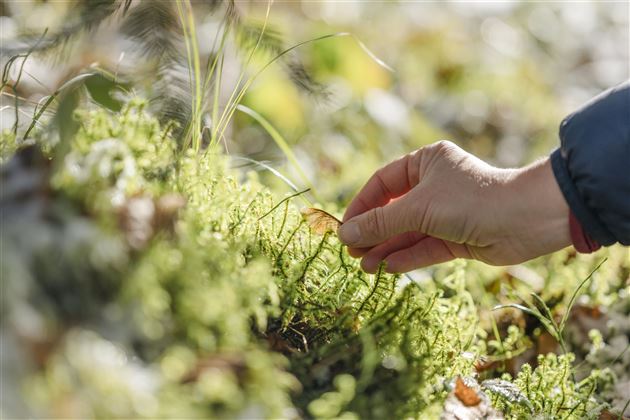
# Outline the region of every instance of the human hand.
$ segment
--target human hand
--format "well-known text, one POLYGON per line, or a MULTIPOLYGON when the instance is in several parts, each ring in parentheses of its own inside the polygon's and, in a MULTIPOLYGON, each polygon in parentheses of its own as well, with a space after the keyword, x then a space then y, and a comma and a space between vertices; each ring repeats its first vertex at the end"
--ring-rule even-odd
POLYGON ((354 257, 362 257, 361 267, 368 272, 375 272, 381 261, 385 261, 387 272, 404 272, 457 258, 475 259, 494 265, 516 264, 560 249, 571 244, 568 219, 569 209, 557 184, 548 158, 521 169, 500 169, 491 166, 448 141, 440 141, 403 157, 378 170, 369 180, 349 205, 338 233, 341 241, 349 246, 349 253, 354 257))

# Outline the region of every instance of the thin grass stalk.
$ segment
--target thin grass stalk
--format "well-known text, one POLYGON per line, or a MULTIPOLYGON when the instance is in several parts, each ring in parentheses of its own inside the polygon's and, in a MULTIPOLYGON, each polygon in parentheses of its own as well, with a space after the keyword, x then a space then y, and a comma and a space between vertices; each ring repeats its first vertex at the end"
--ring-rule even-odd
POLYGON ((203 94, 201 84, 202 75, 201 70, 200 56, 195 21, 190 0, 186 0, 189 24, 191 28, 191 37, 193 52, 193 58, 195 78, 194 83, 195 90, 194 99, 195 99, 193 111, 193 146, 197 154, 201 147, 201 134, 203 103, 203 94))
POLYGON ((216 141, 223 136, 223 133, 234 112, 233 110, 242 98, 244 90, 246 91, 251 83, 248 83, 251 78, 246 81, 245 86, 246 86, 239 91, 239 86, 245 76, 245 72, 261 42, 268 23, 272 2, 272 0, 267 1, 267 7, 264 22, 257 40, 240 72, 239 77, 227 103, 226 107, 214 129, 212 139, 216 141), (232 111, 228 113, 228 109, 232 109, 232 111), (236 92, 239 92, 235 99, 236 92))
POLYGON ((303 190, 295 193, 286 197, 279 202, 275 205, 268 211, 257 219, 259 221, 263 219, 270 214, 275 210, 281 205, 286 202, 295 197, 300 196, 310 191, 310 188, 303 190))
MULTIPOLYGON (((278 178, 291 188, 294 192, 298 192, 299 188, 289 179, 284 175, 274 168, 264 162, 259 161, 249 158, 241 156, 233 156, 232 159, 243 160, 259 166, 269 171, 278 178)), ((313 204, 305 196, 301 196, 307 205, 312 206, 313 204)))
POLYGON ((183 32, 186 49, 191 91, 193 92, 192 99, 192 111, 191 120, 186 131, 184 149, 188 148, 191 144, 195 152, 199 152, 201 145, 201 119, 203 98, 201 84, 201 67, 196 28, 192 7, 189 0, 177 0, 176 5, 183 32))
POLYGON ((214 145, 213 131, 218 117, 219 107, 219 100, 224 63, 225 56, 224 51, 226 41, 231 29, 229 20, 227 14, 224 18, 215 35, 211 51, 215 51, 216 42, 219 37, 219 33, 221 33, 221 40, 212 60, 209 58, 204 82, 202 90, 204 92, 208 91, 210 82, 214 80, 214 89, 213 102, 211 108, 211 121, 212 127, 210 127, 211 145, 214 145))
POLYGON ((27 139, 33 129, 43 114, 53 101, 65 90, 76 85, 76 84, 81 83, 86 79, 94 75, 96 73, 84 73, 76 76, 63 84, 63 85, 50 95, 49 95, 44 103, 33 118, 23 137, 23 142, 27 139))
POLYGON ((236 108, 251 85, 268 67, 290 52, 304 45, 332 38, 348 36, 352 37, 365 52, 378 64, 388 70, 393 72, 394 70, 371 52, 356 36, 348 32, 337 32, 339 33, 329 34, 303 41, 292 46, 279 53, 259 69, 253 76, 249 78, 241 89, 238 96, 232 103, 228 102, 226 109, 228 113, 224 123, 224 117, 220 121, 224 126, 220 128, 221 136, 232 116, 236 110, 236 108))
MULTIPOLYGON (((185 43, 187 64, 187 68, 189 76, 189 82, 191 93, 193 90, 193 66, 191 58, 191 54, 190 37, 188 33, 188 30, 181 3, 182 0, 177 0, 176 3, 178 15, 182 29, 184 42, 185 43)), ((183 150, 186 150, 189 146, 190 125, 189 123, 184 132, 184 145, 183 150)), ((194 110, 194 105, 195 101, 193 96, 191 99, 191 110, 194 110)))
POLYGON ((2 85, 0 89, 2 92, 9 82, 11 68, 16 60, 22 57, 22 59, 16 80, 14 82, 11 87, 15 94, 14 97, 15 121, 12 130, 17 138, 17 134, 19 122, 19 98, 17 94, 17 88, 21 80, 25 64, 28 59, 34 50, 44 38, 48 30, 46 29, 36 43, 32 46, 29 49, 26 53, 16 55, 10 58, 4 68, 2 74, 2 85))
MULTIPOLYGON (((217 76, 215 77, 214 88, 213 102, 212 109, 212 116, 211 121, 212 127, 211 129, 213 130, 218 117, 219 111, 219 98, 221 89, 221 85, 224 63, 224 55, 222 51, 221 54, 220 63, 217 72, 217 76)), ((211 135, 211 144, 216 144, 215 141, 219 141, 211 135)))
POLYGON ((592 277, 607 260, 609 258, 604 258, 590 273, 578 286, 573 293, 570 299, 569 303, 565 312, 559 325, 559 330, 562 335, 562 331, 563 332, 571 310, 577 298, 579 292, 582 288, 592 277))
POLYGON ((243 105, 238 105, 237 109, 255 119, 267 132, 272 138, 276 144, 282 151, 295 169, 300 177, 307 187, 311 190, 317 201, 321 201, 316 192, 314 187, 302 169, 297 158, 288 143, 272 124, 261 115, 250 108, 243 105))

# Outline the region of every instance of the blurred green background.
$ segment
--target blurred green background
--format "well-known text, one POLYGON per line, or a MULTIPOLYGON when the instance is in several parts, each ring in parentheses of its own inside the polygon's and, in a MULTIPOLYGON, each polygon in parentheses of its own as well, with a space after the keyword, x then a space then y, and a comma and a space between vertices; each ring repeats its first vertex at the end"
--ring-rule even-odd
MULTIPOLYGON (((286 46, 328 34, 349 31, 395 71, 377 65, 352 37, 339 37, 306 44, 294 51, 314 79, 325 86, 325 95, 304 95, 279 64, 268 68, 247 92, 243 102, 267 118, 293 147, 300 164, 324 201, 346 203, 368 175, 391 159, 440 139, 449 139, 490 162, 505 167, 521 165, 548 153, 559 145, 557 133, 561 119, 597 93, 629 78, 628 4, 624 2, 483 2, 274 1, 267 29, 278 33, 286 46)), ((28 61, 21 85, 25 97, 36 101, 79 69, 95 63, 112 71, 136 71, 139 61, 110 23, 77 44, 71 44, 65 53, 28 61)), ((1 39, 11 39, 22 33, 36 33, 62 25, 72 2, 3 1, 1 39)), ((238 113, 225 142, 228 152, 267 162, 284 171, 285 158, 266 132, 245 115, 238 113)), ((201 53, 211 53, 218 24, 217 15, 200 13, 196 16, 201 53)), ((224 100, 232 92, 242 61, 235 52, 225 65, 224 100)), ((235 7, 248 19, 264 21, 267 2, 238 1, 235 7)), ((12 110, 2 107, 2 127, 13 124, 12 110)), ((290 164, 286 174, 297 183, 301 180, 290 164)), ((250 72, 265 62, 265 57, 257 57, 249 68, 250 72)))

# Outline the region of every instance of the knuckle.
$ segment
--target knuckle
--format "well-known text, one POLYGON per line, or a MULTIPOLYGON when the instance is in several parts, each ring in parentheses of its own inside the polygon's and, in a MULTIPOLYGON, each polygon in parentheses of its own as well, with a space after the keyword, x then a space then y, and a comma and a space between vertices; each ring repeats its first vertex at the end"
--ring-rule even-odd
POLYGON ((452 142, 448 140, 441 140, 436 143, 435 142, 435 147, 439 150, 449 150, 456 147, 456 145, 452 142))
POLYGON ((459 150, 462 150, 455 144, 448 140, 441 140, 424 147, 417 152, 419 152, 417 158, 421 173, 428 171, 431 166, 449 156, 455 153, 459 150))
POLYGON ((448 140, 441 140, 434 144, 435 149, 435 153, 439 155, 445 155, 449 153, 451 153, 455 150, 460 149, 457 145, 452 142, 448 140))
POLYGON ((367 216, 367 226, 368 232, 370 236, 375 235, 382 235, 384 232, 385 223, 384 216, 384 212, 382 207, 377 207, 370 211, 367 216))

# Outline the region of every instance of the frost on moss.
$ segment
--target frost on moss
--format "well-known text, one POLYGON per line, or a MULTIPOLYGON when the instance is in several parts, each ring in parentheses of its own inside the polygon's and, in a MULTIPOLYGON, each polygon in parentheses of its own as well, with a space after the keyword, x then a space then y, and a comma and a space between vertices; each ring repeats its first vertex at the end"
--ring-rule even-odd
MULTIPOLYGON (((569 354, 560 356, 550 353, 546 355, 538 355, 538 366, 534 369, 529 364, 524 365, 513 382, 519 391, 504 392, 509 388, 502 385, 498 381, 497 386, 490 386, 486 383, 486 389, 493 397, 493 404, 502 410, 510 418, 529 418, 533 417, 579 419, 588 418, 596 418, 605 406, 595 398, 596 393, 612 383, 612 378, 609 371, 605 370, 601 371, 595 370, 584 380, 576 382, 573 377, 573 355, 569 354)), ((503 380, 510 379, 508 374, 503 380)))

